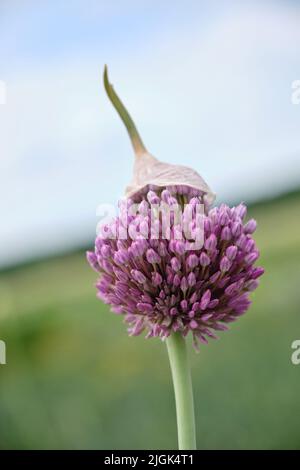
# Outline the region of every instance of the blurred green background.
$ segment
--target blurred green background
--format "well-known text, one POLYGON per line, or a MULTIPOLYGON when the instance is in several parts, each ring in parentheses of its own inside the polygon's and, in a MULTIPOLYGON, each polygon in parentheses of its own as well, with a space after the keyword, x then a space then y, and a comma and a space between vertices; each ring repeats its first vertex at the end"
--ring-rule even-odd
MULTIPOLYGON (((84 252, 67 255, 4 271, 0 276, 0 337, 7 343, 7 365, 0 366, 0 448, 44 448, 155 449, 176 448, 176 428, 174 399, 165 345, 160 340, 128 337, 121 319, 95 298, 94 284, 96 276, 86 263, 84 252)), ((291 341, 300 338, 300 317, 299 313, 300 293, 300 193, 294 193, 285 197, 259 204, 249 209, 249 214, 258 220, 257 242, 262 254, 260 262, 266 269, 259 288, 252 297, 254 302, 248 313, 217 341, 202 347, 199 354, 190 351, 194 384, 198 449, 252 449, 280 449, 300 448, 300 367, 291 363, 291 341)))

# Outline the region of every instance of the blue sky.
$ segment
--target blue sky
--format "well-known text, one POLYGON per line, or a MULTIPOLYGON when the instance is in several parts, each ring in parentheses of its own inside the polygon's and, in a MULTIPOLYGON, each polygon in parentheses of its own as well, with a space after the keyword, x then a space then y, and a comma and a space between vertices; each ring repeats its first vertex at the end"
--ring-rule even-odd
POLYGON ((162 160, 191 166, 201 173, 220 200, 251 200, 274 194, 300 184, 300 106, 291 104, 292 82, 300 79, 299 45, 300 41, 300 6, 298 2, 278 1, 189 1, 184 2, 168 1, 64 1, 2 0, 0 7, 0 80, 6 81, 7 103, 0 106, 0 205, 1 211, 0 266, 35 256, 75 246, 93 238, 97 220, 95 212, 98 203, 115 203, 130 180, 133 156, 126 133, 105 95, 102 84, 102 72, 105 62, 109 67, 111 80, 132 114, 149 151, 162 160))

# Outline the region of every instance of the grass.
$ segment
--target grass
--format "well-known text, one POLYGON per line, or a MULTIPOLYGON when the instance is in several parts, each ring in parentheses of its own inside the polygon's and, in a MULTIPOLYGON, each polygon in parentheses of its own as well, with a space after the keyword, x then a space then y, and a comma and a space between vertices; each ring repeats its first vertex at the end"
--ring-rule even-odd
MULTIPOLYGON (((165 344, 156 339, 128 338, 122 321, 95 298, 95 276, 86 263, 83 253, 77 253, 0 273, 0 338, 7 343, 7 365, 0 367, 0 447, 12 449, 76 448, 131 449, 138 448, 163 449, 176 447, 175 405, 165 344)), ((249 215, 257 218, 259 225, 256 238, 262 254, 260 264, 267 269, 260 286, 253 296, 253 305, 247 314, 217 341, 202 347, 199 355, 191 351, 194 386, 198 449, 281 449, 300 448, 300 402, 299 398, 300 368, 291 363, 291 341, 300 338, 300 317, 299 313, 300 293, 300 197, 296 194, 290 198, 258 205, 251 210, 249 215)))

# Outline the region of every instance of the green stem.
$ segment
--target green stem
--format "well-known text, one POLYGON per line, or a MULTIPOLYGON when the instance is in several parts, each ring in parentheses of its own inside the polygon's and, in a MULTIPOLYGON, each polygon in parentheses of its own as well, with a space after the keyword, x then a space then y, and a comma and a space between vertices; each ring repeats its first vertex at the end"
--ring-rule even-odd
POLYGON ((135 152, 137 156, 141 156, 143 154, 147 152, 147 151, 144 145, 136 127, 132 119, 124 105, 114 90, 113 86, 109 83, 107 67, 105 64, 104 73, 104 83, 105 89, 110 100, 114 107, 118 113, 128 132, 131 141, 135 152))
POLYGON ((191 375, 186 344, 185 340, 180 333, 173 333, 166 340, 172 375, 175 395, 179 450, 196 450, 196 445, 194 409, 191 375))

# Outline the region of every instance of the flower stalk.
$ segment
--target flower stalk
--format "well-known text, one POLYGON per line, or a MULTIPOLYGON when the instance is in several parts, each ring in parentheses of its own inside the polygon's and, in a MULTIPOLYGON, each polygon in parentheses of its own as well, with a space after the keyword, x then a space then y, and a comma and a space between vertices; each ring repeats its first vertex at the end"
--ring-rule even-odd
POLYGON ((137 157, 142 155, 147 152, 142 140, 136 127, 130 115, 109 81, 108 74, 107 66, 105 66, 104 71, 104 77, 103 75, 105 89, 110 100, 120 117, 126 128, 128 133, 135 153, 137 157))
POLYGON ((178 444, 179 450, 196 450, 196 444, 194 406, 192 386, 191 373, 189 364, 187 348, 185 339, 178 331, 170 335, 166 340, 172 376, 175 395, 177 421, 178 437, 178 444))

